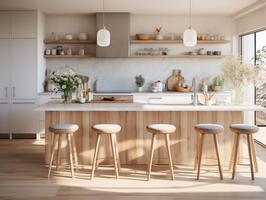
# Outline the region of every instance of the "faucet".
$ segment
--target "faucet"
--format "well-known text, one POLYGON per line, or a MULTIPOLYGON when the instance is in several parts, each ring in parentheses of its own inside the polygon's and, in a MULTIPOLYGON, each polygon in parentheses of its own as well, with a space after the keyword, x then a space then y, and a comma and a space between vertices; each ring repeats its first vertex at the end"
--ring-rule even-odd
POLYGON ((191 97, 192 97, 192 103, 195 107, 196 106, 198 102, 197 101, 197 95, 196 88, 197 90, 196 85, 197 85, 196 81, 196 77, 195 76, 192 80, 193 93, 191 97))

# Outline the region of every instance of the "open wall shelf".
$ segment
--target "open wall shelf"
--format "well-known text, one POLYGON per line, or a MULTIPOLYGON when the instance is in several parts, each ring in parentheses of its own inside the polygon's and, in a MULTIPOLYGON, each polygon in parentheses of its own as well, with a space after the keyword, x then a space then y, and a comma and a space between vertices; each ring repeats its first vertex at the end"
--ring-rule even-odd
POLYGON ((47 44, 96 44, 96 42, 91 40, 44 40, 44 43, 47 44))
POLYGON ((203 59, 220 59, 226 57, 222 55, 185 55, 179 54, 181 55, 153 55, 155 56, 151 55, 131 55, 130 58, 186 58, 203 59))
POLYGON ((59 58, 95 58, 95 55, 44 55, 44 57, 48 59, 59 58))
MULTIPOLYGON (((181 40, 131 40, 130 44, 181 44, 184 42, 181 40)), ((197 43, 200 44, 223 44, 230 43, 230 41, 228 40, 198 40, 197 43)))

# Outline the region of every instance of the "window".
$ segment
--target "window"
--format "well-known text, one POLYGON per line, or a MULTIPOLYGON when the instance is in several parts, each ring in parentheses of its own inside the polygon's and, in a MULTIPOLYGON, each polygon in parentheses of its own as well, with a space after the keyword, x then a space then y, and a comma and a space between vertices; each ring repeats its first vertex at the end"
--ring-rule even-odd
MULTIPOLYGON (((266 46, 266 30, 262 30, 264 31, 260 31, 240 36, 241 42, 241 54, 242 62, 245 63, 249 63, 256 64, 256 52, 266 46)), ((260 105, 266 107, 266 79, 264 83, 259 86, 255 88, 255 104, 260 105)), ((255 124, 259 126, 266 126, 266 112, 255 112, 255 124)))

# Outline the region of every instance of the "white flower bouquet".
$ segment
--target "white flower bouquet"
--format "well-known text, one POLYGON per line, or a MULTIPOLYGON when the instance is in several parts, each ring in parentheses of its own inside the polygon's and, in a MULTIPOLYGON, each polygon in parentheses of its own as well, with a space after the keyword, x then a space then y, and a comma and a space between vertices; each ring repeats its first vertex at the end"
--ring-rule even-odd
POLYGON ((81 81, 79 77, 78 77, 75 72, 72 68, 65 66, 67 67, 60 68, 59 70, 52 72, 49 78, 52 81, 56 84, 58 90, 62 92, 62 96, 64 100, 65 103, 67 103, 71 102, 72 98, 72 92, 77 88, 81 81))

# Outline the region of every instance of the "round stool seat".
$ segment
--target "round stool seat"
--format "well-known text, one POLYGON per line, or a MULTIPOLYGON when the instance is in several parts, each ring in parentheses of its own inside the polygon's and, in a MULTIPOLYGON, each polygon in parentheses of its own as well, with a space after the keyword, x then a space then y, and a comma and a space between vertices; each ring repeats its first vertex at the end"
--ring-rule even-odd
POLYGON ((54 124, 49 126, 49 130, 54 133, 62 133, 66 134, 69 133, 73 133, 79 129, 79 126, 75 124, 54 124))
POLYGON ((91 128, 95 129, 95 130, 105 134, 110 134, 117 133, 121 131, 121 126, 116 124, 97 124, 95 125, 91 128))
POLYGON ((174 125, 166 124, 151 124, 147 126, 147 130, 152 133, 155 134, 167 134, 175 132, 176 128, 174 125))
POLYGON ((202 133, 211 134, 216 134, 222 132, 224 129, 222 125, 216 124, 199 124, 195 126, 196 127, 194 128, 202 133))
POLYGON ((234 132, 236 133, 251 134, 258 132, 259 128, 257 126, 248 124, 232 124, 231 126, 230 124, 230 129, 234 132))

